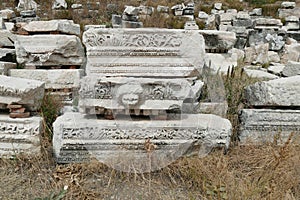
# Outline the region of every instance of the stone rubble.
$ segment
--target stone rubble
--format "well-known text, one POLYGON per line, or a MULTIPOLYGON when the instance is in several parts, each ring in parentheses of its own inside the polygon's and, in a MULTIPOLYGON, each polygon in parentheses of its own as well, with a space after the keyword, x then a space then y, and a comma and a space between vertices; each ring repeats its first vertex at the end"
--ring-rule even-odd
MULTIPOLYGON (((215 3, 210 15, 200 10, 194 18, 196 4, 187 2, 170 7, 159 4, 156 8, 144 5, 136 6, 126 6, 122 15, 112 15, 112 29, 106 29, 106 25, 87 25, 81 41, 80 25, 66 19, 42 21, 36 14, 40 6, 33 0, 20 0, 16 12, 10 9, 0 10, 0 90, 0 110, 11 114, 0 114, 0 148, 0 155, 8 155, 13 152, 38 153, 40 147, 39 140, 42 118, 34 115, 33 111, 38 110, 45 91, 62 97, 63 103, 68 106, 64 110, 79 110, 81 113, 66 113, 57 119, 54 125, 55 139, 54 147, 57 161, 63 163, 88 161, 90 151, 102 162, 115 167, 127 157, 132 166, 145 171, 151 171, 165 166, 177 158, 188 153, 194 141, 208 143, 212 146, 228 146, 232 127, 226 117, 227 106, 223 85, 218 73, 226 74, 230 68, 236 67, 241 60, 251 66, 244 66, 244 71, 248 76, 258 78, 258 82, 246 88, 245 92, 248 108, 240 111, 240 125, 239 135, 241 144, 271 142, 280 131, 283 140, 287 139, 291 132, 299 133, 300 65, 300 9, 295 2, 282 2, 277 17, 263 16, 263 8, 239 11, 227 8, 220 3, 215 3), (186 19, 185 30, 144 29, 140 18, 145 20, 156 12, 161 12, 165 17, 173 16, 186 19), (153 151, 167 161, 161 164, 158 160, 151 168, 139 165, 133 158, 147 159, 144 147, 147 138, 159 148, 153 151), (149 117, 154 120, 145 122, 119 119, 114 119, 120 115, 140 117, 149 117), (198 102, 206 88, 209 93, 205 102, 198 102), (123 145, 136 150, 131 152, 116 149, 123 145), (170 161, 163 152, 167 150, 173 151, 170 161), (199 20, 207 30, 197 30, 199 20), (180 120, 171 118, 178 115, 174 111, 182 113, 180 120), (105 119, 97 119, 96 114, 103 115, 105 119), (173 132, 177 126, 184 127, 178 131, 173 132), (104 134, 96 137, 97 130, 104 134), (180 131, 186 133, 188 137, 183 137, 180 131), (9 144, 10 139, 17 143, 9 144), (166 133, 165 127, 170 128, 166 133), (142 124, 148 128, 143 129, 142 124), (177 145, 177 149, 172 148, 177 145)), ((74 13, 81 13, 87 8, 89 17, 97 16, 100 6, 100 2, 83 4, 73 3, 70 7, 74 13)), ((54 13, 68 10, 68 5, 65 0, 54 0, 52 9, 54 13)), ((109 3, 106 7, 109 12, 114 13, 118 5, 109 3)), ((128 166, 118 170, 133 171, 128 166)))

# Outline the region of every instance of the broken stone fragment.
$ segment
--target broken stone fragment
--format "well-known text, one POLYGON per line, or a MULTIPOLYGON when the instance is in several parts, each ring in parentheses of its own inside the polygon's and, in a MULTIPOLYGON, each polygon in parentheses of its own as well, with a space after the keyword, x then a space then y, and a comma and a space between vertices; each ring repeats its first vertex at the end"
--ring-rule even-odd
POLYGON ((13 69, 16 68, 17 65, 15 64, 17 63, 3 62, 0 61, 0 75, 8 75, 8 73, 9 69, 13 69))
POLYGON ((286 78, 282 78, 268 81, 258 82, 252 85, 248 86, 245 90, 245 99, 247 99, 248 104, 252 106, 269 107, 284 107, 289 106, 300 107, 300 76, 298 75, 286 78))
POLYGON ((286 65, 286 67, 284 67, 283 72, 282 72, 284 76, 289 76, 287 77, 293 76, 300 75, 300 62, 289 61, 286 65))
POLYGON ((193 110, 197 103, 197 99, 200 97, 201 89, 204 83, 199 80, 192 81, 190 82, 185 79, 180 79, 172 78, 174 79, 142 78, 124 78, 120 77, 102 78, 93 77, 89 76, 82 79, 82 84, 81 84, 79 105, 83 111, 92 109, 90 113, 104 114, 99 111, 95 111, 95 108, 103 108, 111 110, 130 110, 134 109, 139 110, 155 110, 168 111, 177 108, 180 110, 193 110), (187 99, 189 103, 184 104, 187 99))
POLYGON ((83 114, 77 113, 66 113, 62 116, 58 117, 54 123, 54 130, 53 147, 56 160, 59 163, 87 162, 94 158, 107 165, 121 171, 132 172, 148 172, 160 169, 167 166, 177 159, 183 156, 194 154, 201 156, 205 156, 210 151, 204 151, 206 148, 210 150, 216 147, 228 147, 230 140, 232 126, 229 121, 218 116, 207 114, 194 114, 182 115, 181 120, 132 120, 128 119, 122 120, 105 120, 89 118, 83 114), (154 148, 150 148, 152 161, 150 166, 142 163, 149 163, 149 148, 145 148, 145 143, 150 141, 154 148))
POLYGON ((288 9, 292 9, 296 7, 296 2, 289 2, 285 1, 281 3, 281 8, 288 9))
POLYGON ((79 36, 80 34, 80 25, 78 24, 74 24, 73 20, 51 20, 49 21, 34 21, 29 23, 23 27, 26 31, 33 34, 36 33, 42 33, 57 32, 65 34, 75 35, 79 36))
POLYGON ((55 0, 53 4, 52 9, 67 9, 67 4, 65 0, 55 0))
POLYGON ((27 79, 10 77, 6 76, 0 75, 0 107, 7 107, 3 105, 15 104, 19 104, 22 105, 30 111, 36 111, 40 108, 44 94, 44 84, 43 82, 27 79))
POLYGON ((9 62, 16 62, 15 59, 16 56, 15 49, 4 48, 0 48, 0 61, 9 62))
POLYGON ((37 10, 38 6, 38 4, 33 0, 19 0, 19 2, 17 8, 18 11, 31 10, 37 10))
POLYGON ((259 144, 270 143, 274 144, 274 139, 278 138, 277 143, 284 144, 288 139, 293 132, 294 136, 292 139, 296 138, 299 142, 300 120, 300 110, 282 109, 242 109, 240 115, 240 122, 239 137, 241 145, 254 144, 259 144))
POLYGON ((33 116, 28 118, 16 118, 12 119, 7 115, 0 114, 0 144, 1 148, 0 152, 0 156, 14 156, 19 153, 28 154, 35 156, 41 152, 40 137, 42 130, 42 117, 33 116))
POLYGON ((14 47, 14 43, 16 39, 16 35, 12 34, 10 31, 6 30, 0 30, 0 48, 3 47, 13 48, 14 47))
POLYGON ((246 75, 252 78, 255 78, 265 80, 270 80, 279 78, 279 77, 273 74, 260 70, 249 69, 245 69, 245 73, 248 74, 246 75))
POLYGON ((0 17, 5 20, 9 20, 15 17, 16 16, 14 11, 13 11, 9 9, 4 9, 6 10, 0 10, 0 17))
POLYGON ((33 36, 18 36, 15 44, 16 50, 17 59, 18 63, 25 65, 46 66, 55 66, 59 65, 68 66, 73 65, 80 66, 84 63, 85 55, 83 47, 80 40, 77 36, 69 35, 35 35, 33 36))
POLYGON ((235 33, 231 32, 224 31, 210 30, 199 30, 198 33, 199 33, 204 37, 205 43, 205 49, 208 50, 217 50, 222 51, 232 49, 236 41, 236 37, 235 33))
POLYGON ((30 17, 36 17, 36 11, 34 10, 25 10, 20 12, 20 16, 25 18, 30 17))
MULTIPOLYGON (((50 70, 36 69, 25 69, 27 70, 19 69, 13 69, 9 71, 9 76, 21 78, 37 80, 45 83, 45 88, 48 89, 66 89, 79 88, 80 80, 84 73, 83 69, 54 69, 50 70)), ((0 65, 1 67, 1 63, 0 61, 0 65)))
POLYGON ((130 6, 126 6, 125 10, 124 10, 123 14, 128 15, 138 15, 139 13, 139 8, 138 7, 130 6))
POLYGON ((269 45, 267 42, 266 44, 262 44, 245 48, 245 61, 246 63, 259 64, 264 64, 269 62, 268 57, 269 45))

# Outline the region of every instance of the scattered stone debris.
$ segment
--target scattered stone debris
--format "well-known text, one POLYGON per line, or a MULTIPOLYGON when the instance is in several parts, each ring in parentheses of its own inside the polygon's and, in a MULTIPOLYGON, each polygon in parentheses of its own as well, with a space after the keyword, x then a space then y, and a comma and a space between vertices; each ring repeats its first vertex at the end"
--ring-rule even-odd
MULTIPOLYGON (((100 161, 124 171, 139 169, 143 171, 152 171, 165 166, 179 157, 199 150, 200 146, 212 147, 223 146, 228 147, 231 133, 231 125, 225 117, 228 107, 225 97, 224 86, 218 74, 226 74, 242 61, 247 64, 242 70, 250 77, 255 77, 261 81, 246 88, 245 93, 248 108, 240 111, 240 128, 239 132, 241 144, 247 144, 248 140, 260 143, 271 141, 279 131, 284 141, 292 131, 299 133, 300 55, 300 9, 295 2, 282 2, 276 17, 263 16, 263 8, 239 11, 228 8, 221 3, 215 3, 210 12, 201 10, 195 15, 196 5, 192 2, 186 2, 172 6, 159 5, 155 8, 147 5, 133 6, 127 5, 120 16, 116 11, 119 6, 111 3, 105 7, 112 16, 110 24, 86 25, 82 34, 79 24, 75 24, 72 20, 60 19, 44 21, 38 15, 40 7, 34 0, 19 0, 15 8, 0 9, 0 132, 1 156, 17 152, 38 153, 40 149, 41 118, 37 114, 45 91, 58 96, 65 106, 64 113, 54 124, 54 147, 57 161, 63 163, 89 161, 91 151, 100 161), (141 20, 146 20, 158 12, 167 18, 171 16, 185 21, 184 30, 144 29, 141 20), (141 166, 134 157, 139 160, 148 159, 150 154, 163 158, 164 162, 157 160, 150 166, 141 166), (204 102, 198 102, 206 90, 210 93, 204 102), (128 161, 128 165, 120 167, 125 157, 128 161), (165 154, 166 150, 171 151, 170 155, 165 154)), ((81 3, 77 1, 69 5, 65 0, 54 0, 52 13, 63 12, 83 13, 86 9, 89 17, 98 15, 101 3, 97 2, 81 3)))

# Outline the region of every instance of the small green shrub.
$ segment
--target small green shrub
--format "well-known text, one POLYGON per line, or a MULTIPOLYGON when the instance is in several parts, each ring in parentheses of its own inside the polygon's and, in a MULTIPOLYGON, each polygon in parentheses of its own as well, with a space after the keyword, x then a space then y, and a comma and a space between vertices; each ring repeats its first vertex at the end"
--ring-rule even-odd
POLYGON ((240 66, 234 67, 228 69, 227 75, 223 76, 224 83, 225 87, 227 101, 228 105, 227 118, 231 121, 233 129, 232 140, 232 142, 237 142, 238 140, 238 133, 239 123, 238 116, 240 109, 244 108, 246 104, 244 95, 244 91, 245 87, 258 81, 258 79, 250 78, 245 73, 243 68, 240 63, 240 66))
POLYGON ((41 115, 44 119, 45 135, 51 142, 52 140, 53 133, 53 129, 52 125, 58 116, 62 107, 62 103, 60 99, 56 96, 52 95, 51 92, 49 92, 45 94, 42 104, 41 109, 41 115))

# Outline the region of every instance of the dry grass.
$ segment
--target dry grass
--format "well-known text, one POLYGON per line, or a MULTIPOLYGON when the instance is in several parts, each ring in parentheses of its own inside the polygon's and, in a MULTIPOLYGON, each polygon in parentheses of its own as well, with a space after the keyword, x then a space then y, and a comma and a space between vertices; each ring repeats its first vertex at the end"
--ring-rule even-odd
MULTIPOLYGON (((300 167, 300 147, 289 141, 282 146, 273 145, 234 147, 226 155, 217 150, 210 155, 201 159, 194 157, 180 159, 169 166, 157 172, 142 174, 130 174, 116 171, 96 161, 90 163, 78 164, 56 165, 51 156, 51 149, 44 149, 42 155, 34 157, 18 156, 11 160, 0 159, 0 184, 6 186, 0 188, 0 199, 50 199, 51 194, 56 198, 60 194, 66 199, 182 199, 277 199, 300 199, 300 167), (67 185, 67 191, 63 190, 67 185)), ((47 142, 46 147, 51 148, 47 142)))

